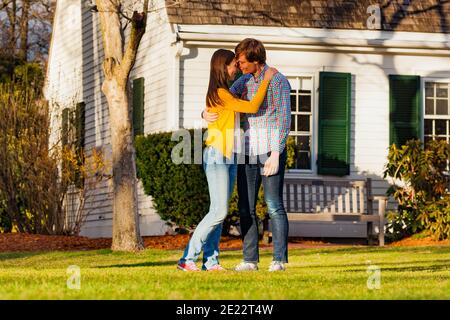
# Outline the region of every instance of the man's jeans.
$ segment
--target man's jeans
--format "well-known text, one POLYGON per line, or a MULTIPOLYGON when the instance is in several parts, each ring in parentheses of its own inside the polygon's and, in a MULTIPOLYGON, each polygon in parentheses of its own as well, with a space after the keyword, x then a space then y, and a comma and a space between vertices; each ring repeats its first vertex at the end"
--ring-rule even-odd
POLYGON ((239 206, 241 233, 243 240, 243 249, 244 261, 249 262, 259 262, 259 248, 258 243, 259 239, 258 226, 258 219, 256 215, 256 204, 261 181, 263 184, 265 201, 267 205, 272 228, 273 250, 273 260, 276 261, 288 262, 288 250, 287 246, 288 240, 288 221, 285 209, 283 203, 283 188, 285 168, 287 153, 286 148, 280 155, 278 173, 268 177, 261 174, 264 162, 268 159, 269 155, 264 155, 251 158, 247 157, 246 160, 245 170, 246 180, 242 178, 243 173, 241 171, 238 180, 239 199, 243 196, 244 191, 244 183, 247 183, 248 201, 248 210, 244 202, 239 206))
POLYGON ((208 213, 197 226, 189 242, 179 263, 191 263, 196 262, 203 247, 203 268, 208 269, 219 263, 218 259, 219 251, 219 245, 222 229, 222 225, 228 213, 229 202, 236 178, 237 170, 236 159, 235 154, 231 159, 226 159, 221 152, 212 147, 206 147, 203 154, 203 166, 207 178, 210 198, 210 208, 208 213))

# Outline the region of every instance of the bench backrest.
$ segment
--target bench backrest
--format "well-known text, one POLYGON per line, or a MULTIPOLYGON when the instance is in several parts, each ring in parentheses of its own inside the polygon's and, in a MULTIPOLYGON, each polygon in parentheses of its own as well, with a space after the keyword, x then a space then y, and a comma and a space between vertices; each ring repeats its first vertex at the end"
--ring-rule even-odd
POLYGON ((293 178, 285 177, 284 184, 284 196, 283 194, 285 208, 287 213, 309 213, 352 214, 372 214, 372 200, 371 179, 363 180, 327 180, 307 179, 293 178))

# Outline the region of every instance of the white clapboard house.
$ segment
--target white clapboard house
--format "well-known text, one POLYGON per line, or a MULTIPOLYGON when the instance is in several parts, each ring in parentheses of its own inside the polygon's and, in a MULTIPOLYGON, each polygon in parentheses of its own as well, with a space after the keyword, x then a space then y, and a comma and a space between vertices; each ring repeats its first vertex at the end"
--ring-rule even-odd
MULTIPOLYGON (((267 49, 267 62, 288 77, 292 87, 292 121, 291 134, 301 146, 295 169, 288 170, 286 177, 319 180, 335 179, 350 180, 372 178, 372 195, 384 195, 389 183, 382 177, 389 146, 392 142, 403 143, 407 138, 436 139, 450 139, 449 89, 450 81, 450 4, 433 0, 391 1, 369 0, 354 1, 212 0, 157 0, 149 17, 147 31, 142 40, 131 77, 136 130, 145 133, 206 126, 200 118, 208 83, 210 57, 217 48, 233 49, 240 40, 249 37, 260 39, 267 49), (338 161, 320 159, 323 154, 332 154, 338 161)), ((83 128, 84 147, 110 147, 107 102, 101 91, 103 76, 102 63, 103 55, 99 15, 81 0, 58 0, 48 63, 46 95, 52 106, 54 141, 61 124, 61 115, 64 109, 78 105, 84 107, 83 128)), ((112 233, 112 211, 109 185, 106 181, 98 189, 93 203, 89 205, 90 212, 81 234, 93 237, 109 237, 112 233)), ((366 227, 361 222, 292 222, 290 232, 295 236, 365 237, 366 227)), ((142 235, 161 235, 168 229, 153 208, 151 198, 145 195, 139 185, 139 215, 142 235)), ((395 203, 391 200, 387 208, 395 209, 395 203)))

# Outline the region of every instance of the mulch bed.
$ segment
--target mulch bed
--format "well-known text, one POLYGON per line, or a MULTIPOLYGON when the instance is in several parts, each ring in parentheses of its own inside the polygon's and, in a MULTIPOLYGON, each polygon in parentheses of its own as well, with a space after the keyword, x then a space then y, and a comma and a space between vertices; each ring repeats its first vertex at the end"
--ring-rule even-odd
MULTIPOLYGON (((93 250, 111 248, 111 238, 98 238, 94 239, 80 236, 64 236, 42 235, 10 233, 0 234, 0 252, 33 251, 50 251, 93 250)), ((189 240, 189 234, 181 234, 177 235, 151 236, 143 237, 145 247, 159 249, 184 249, 189 240)), ((238 237, 222 237, 220 244, 221 250, 234 249, 242 249, 241 239, 238 237)), ((267 246, 262 243, 261 246, 267 246)))
POLYGON ((434 246, 439 245, 437 246, 446 245, 450 245, 450 239, 446 240, 437 241, 432 239, 431 237, 427 237, 420 239, 415 239, 411 237, 408 237, 396 242, 390 244, 390 246, 434 246))
MULTIPOLYGON (((98 238, 94 239, 80 236, 57 236, 11 233, 5 234, 0 234, 0 252, 35 251, 65 251, 88 250, 106 249, 111 247, 111 238, 98 238)), ((176 235, 152 236, 143 237, 146 248, 173 250, 184 249, 189 240, 189 234, 180 234, 176 235)), ((328 246, 364 245, 364 242, 358 241, 346 241, 342 240, 332 241, 315 240, 298 238, 289 238, 289 248, 314 248, 328 246)), ((417 239, 407 238, 388 245, 390 246, 450 245, 450 240, 440 241, 435 241, 429 238, 417 239)), ((242 250, 241 238, 228 236, 221 239, 220 246, 220 250, 242 250)), ((267 244, 260 242, 260 248, 271 248, 273 244, 267 244)))

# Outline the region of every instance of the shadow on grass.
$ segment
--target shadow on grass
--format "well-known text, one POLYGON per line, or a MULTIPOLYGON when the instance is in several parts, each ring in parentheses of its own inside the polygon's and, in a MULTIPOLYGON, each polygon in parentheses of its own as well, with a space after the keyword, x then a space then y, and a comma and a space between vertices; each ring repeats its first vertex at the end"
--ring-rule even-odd
POLYGON ((388 265, 386 266, 395 265, 397 266, 402 265, 409 265, 429 263, 436 264, 446 264, 447 268, 450 268, 450 259, 446 259, 442 260, 423 260, 415 261, 393 262, 383 262, 371 261, 367 263, 348 264, 330 265, 310 265, 306 267, 311 268, 340 268, 357 267, 373 265, 381 266, 388 265))
MULTIPOLYGON (((421 272, 425 271, 432 272, 436 272, 449 270, 449 269, 448 265, 434 265, 432 266, 421 266, 399 267, 384 267, 380 268, 381 272, 391 271, 392 272, 421 272)), ((342 270, 342 272, 348 273, 357 272, 361 272, 367 270, 364 268, 356 268, 358 269, 346 270, 342 270)), ((353 266, 348 266, 351 267, 353 266)), ((421 277, 423 276, 422 274, 421 277)))
POLYGON ((121 264, 102 266, 97 266, 93 268, 96 268, 102 269, 107 268, 125 268, 144 267, 148 267, 167 266, 172 265, 175 267, 178 261, 173 260, 171 261, 154 261, 144 262, 132 264, 121 264))
POLYGON ((31 252, 8 252, 0 253, 0 261, 4 261, 8 260, 25 258, 32 257, 40 255, 48 254, 50 252, 44 251, 35 251, 31 252))
POLYGON ((409 247, 411 246, 403 247, 391 247, 387 246, 385 247, 356 247, 336 248, 332 249, 328 248, 324 249, 320 248, 298 248, 290 249, 290 252, 296 251, 300 251, 300 256, 323 254, 341 254, 343 253, 350 254, 377 253, 378 254, 383 253, 389 254, 394 252, 405 253, 420 253, 429 252, 435 254, 450 254, 450 246, 427 246, 409 247))

